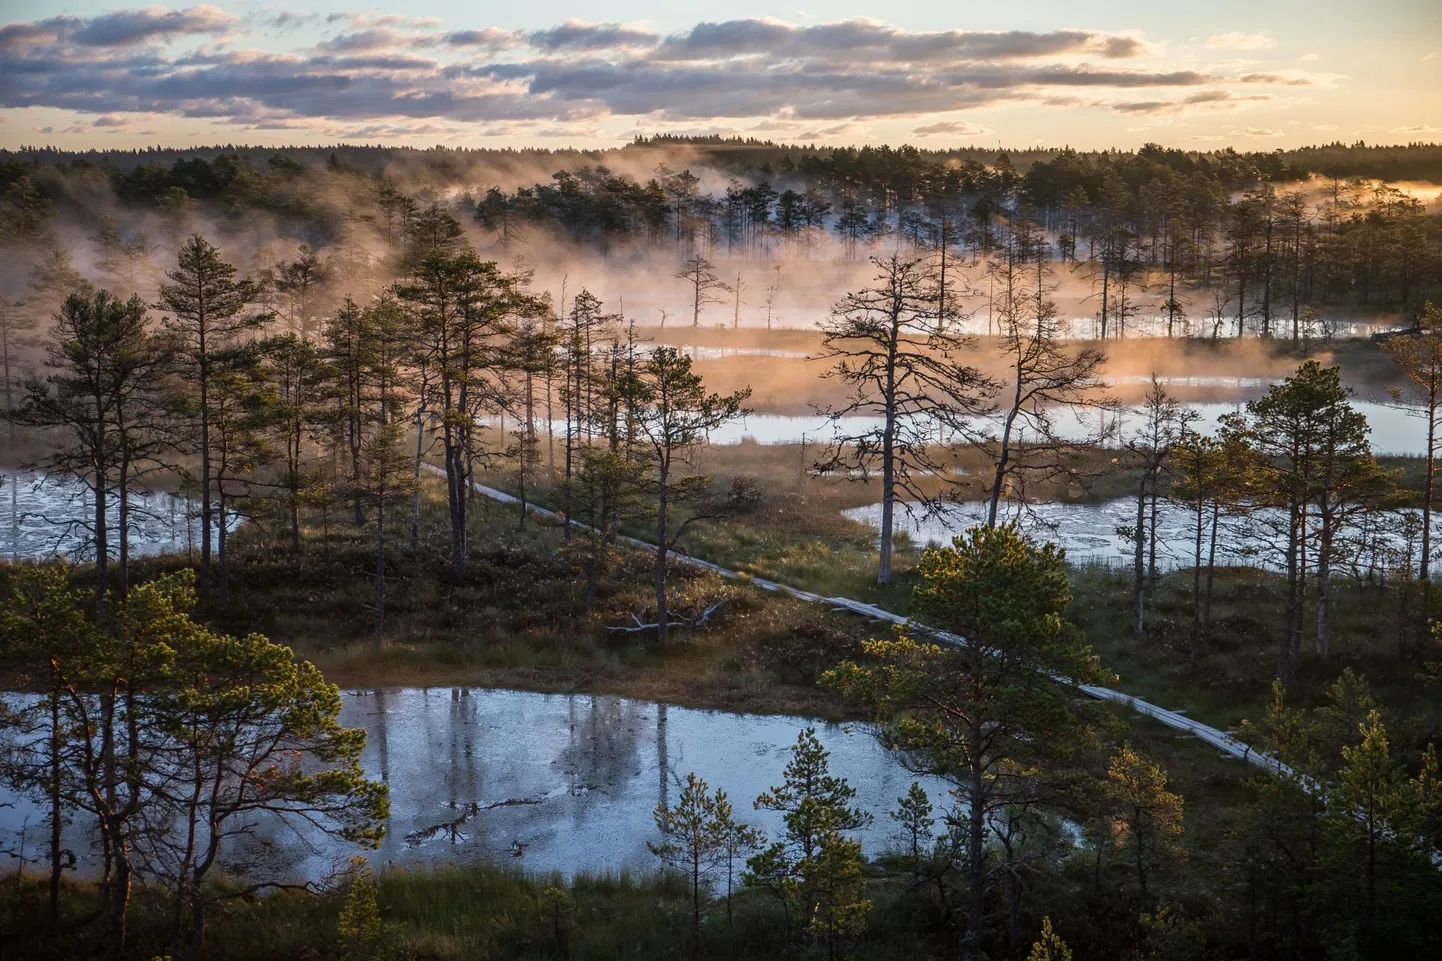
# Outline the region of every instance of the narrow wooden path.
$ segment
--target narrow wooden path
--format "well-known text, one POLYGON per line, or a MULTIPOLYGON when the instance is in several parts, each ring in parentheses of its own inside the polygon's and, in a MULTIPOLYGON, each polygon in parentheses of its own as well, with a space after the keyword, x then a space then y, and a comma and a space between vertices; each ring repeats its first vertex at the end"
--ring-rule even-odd
MULTIPOLYGON (((1057 675, 1055 680, 1075 687, 1091 697, 1120 704, 1139 714, 1152 718, 1167 726, 1199 738, 1228 755, 1243 760, 1274 773, 1291 776, 1292 771, 1275 757, 1259 751, 1228 733, 1191 719, 1179 712, 1170 710, 1125 693, 1096 685, 1077 684, 1068 678, 1057 675)), ((947 644, 965 645, 964 637, 940 631, 870 604, 847 598, 828 597, 756 576, 745 576, 702 559, 679 553, 672 553, 676 563, 710 571, 729 580, 743 580, 765 591, 783 593, 805 602, 851 612, 861 616, 898 625, 910 625, 912 629, 947 644)), ((520 500, 512 494, 478 483, 472 483, 476 492, 499 502, 520 506, 520 500)), ((526 509, 534 515, 559 520, 561 514, 527 502, 526 509)), ((621 536, 617 540, 642 550, 655 551, 655 545, 639 539, 621 536)), ((445 477, 444 469, 425 463, 427 471, 445 477)), ((572 519, 572 526, 580 528, 586 526, 572 519)))

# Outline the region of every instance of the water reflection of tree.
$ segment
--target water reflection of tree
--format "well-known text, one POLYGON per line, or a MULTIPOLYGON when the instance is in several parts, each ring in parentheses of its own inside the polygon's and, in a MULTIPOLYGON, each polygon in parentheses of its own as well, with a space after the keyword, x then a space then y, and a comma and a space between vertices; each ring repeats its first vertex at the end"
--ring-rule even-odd
MULTIPOLYGON (((484 789, 480 773, 477 769, 475 757, 476 731, 479 699, 471 699, 471 688, 452 688, 451 694, 448 729, 449 739, 449 753, 446 776, 448 803, 452 812, 459 812, 463 806, 478 801, 484 789)), ((485 824, 482 818, 471 823, 471 837, 474 842, 484 846, 485 824)))
POLYGON ((381 781, 386 784, 390 784, 389 743, 388 735, 389 729, 387 691, 382 688, 374 691, 375 709, 372 722, 366 725, 376 747, 379 764, 381 781))
POLYGON ((620 697, 570 698, 571 731, 569 739, 552 766, 567 776, 569 789, 589 788, 609 791, 641 771, 640 752, 643 725, 646 718, 646 706, 620 697))

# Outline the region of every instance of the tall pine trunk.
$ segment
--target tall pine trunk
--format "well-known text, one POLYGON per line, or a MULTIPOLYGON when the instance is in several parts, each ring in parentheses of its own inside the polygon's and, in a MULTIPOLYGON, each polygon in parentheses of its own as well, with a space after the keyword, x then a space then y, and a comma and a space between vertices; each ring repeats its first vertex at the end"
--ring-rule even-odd
POLYGON ((669 464, 663 463, 658 473, 658 501, 655 582, 657 613, 657 633, 658 641, 663 644, 667 641, 669 616, 666 590, 668 542, 668 484, 669 464))
MULTIPOLYGON (((979 961, 984 957, 982 942, 986 903, 985 892, 985 820, 986 812, 984 789, 986 773, 979 757, 971 764, 968 806, 968 826, 966 874, 969 894, 967 924, 962 947, 962 956, 965 961, 979 961)), ((978 722, 974 722, 970 735, 972 744, 982 743, 983 735, 978 722)))
POLYGON ((416 447, 413 470, 414 490, 412 494, 411 528, 410 533, 410 549, 413 555, 419 552, 420 542, 421 487, 420 483, 424 445, 423 405, 418 405, 415 418, 416 436, 416 447))
POLYGON ((210 433, 208 395, 209 363, 206 353, 205 334, 203 324, 199 333, 200 359, 200 381, 199 385, 200 403, 201 451, 201 518, 202 522, 201 561, 199 579, 199 594, 202 599, 207 599, 210 587, 213 520, 211 489, 210 433))
POLYGON ((1144 471, 1140 480, 1137 495, 1136 524, 1134 532, 1134 634, 1139 637, 1143 634, 1144 624, 1145 572, 1144 556, 1146 541, 1146 492, 1148 472, 1144 471))
POLYGON ((382 646, 384 608, 386 596, 385 545, 385 533, 384 529, 385 517, 385 493, 383 489, 377 499, 376 512, 376 529, 374 591, 374 621, 373 644, 378 651, 382 646))

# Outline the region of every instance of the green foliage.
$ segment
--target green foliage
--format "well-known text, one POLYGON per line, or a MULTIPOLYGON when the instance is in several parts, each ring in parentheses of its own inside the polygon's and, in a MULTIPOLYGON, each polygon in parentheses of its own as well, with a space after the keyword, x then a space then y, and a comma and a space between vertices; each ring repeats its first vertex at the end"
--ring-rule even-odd
POLYGON ((907 794, 897 799, 898 807, 889 813, 890 818, 895 822, 904 860, 912 874, 914 883, 920 880, 921 868, 933 842, 933 829, 935 822, 933 815, 933 806, 926 792, 918 782, 913 782, 907 794))
POLYGON ((796 744, 790 749, 791 757, 783 772, 784 783, 758 796, 755 803, 756 808, 781 812, 785 823, 787 843, 792 849, 796 864, 815 858, 822 837, 830 833, 854 830, 868 823, 871 815, 852 805, 857 791, 842 778, 832 775, 829 769, 829 752, 822 747, 812 727, 800 731, 796 744))
POLYGON ((1325 704, 1308 712, 1286 706, 1280 686, 1261 732, 1261 743, 1292 768, 1284 777, 1256 779, 1243 840, 1248 845, 1245 861, 1265 899, 1262 911, 1284 904, 1293 915, 1292 932, 1273 931, 1270 937, 1276 943, 1323 944, 1354 957, 1390 957, 1416 950, 1427 937, 1440 892, 1435 832, 1435 749, 1429 745, 1414 777, 1394 751, 1369 687, 1353 674, 1333 683, 1325 704))
POLYGON ((657 829, 663 839, 660 843, 647 841, 647 848, 667 866, 685 874, 691 893, 693 944, 699 943, 702 914, 702 897, 723 867, 727 870, 727 896, 729 906, 731 864, 740 852, 761 846, 763 834, 735 820, 732 807, 723 790, 718 789, 712 795, 706 782, 691 771, 686 777, 676 804, 671 806, 664 800, 658 803, 653 815, 657 829))
POLYGON ((378 885, 364 858, 357 856, 350 860, 345 897, 337 921, 337 928, 344 957, 349 961, 380 961, 398 956, 394 943, 395 928, 384 923, 378 901, 378 885))
POLYGON ((51 695, 38 706, 51 718, 48 757, 10 772, 26 791, 45 792, 59 808, 56 818, 83 811, 92 815, 109 852, 104 882, 111 948, 122 952, 132 877, 139 877, 170 900, 175 919, 173 953, 184 953, 181 923, 188 923, 193 943, 202 940, 207 907, 226 896, 212 885, 218 874, 255 868, 227 840, 248 832, 254 818, 263 815, 306 825, 369 847, 379 842, 389 810, 386 786, 366 780, 359 763, 366 732, 339 726, 340 694, 311 664, 296 661, 290 650, 255 634, 239 638, 213 632, 190 617, 195 600, 190 570, 139 584, 97 618, 70 587, 62 569, 53 566, 19 571, 0 618, 0 647, 10 670, 45 678, 51 695))
POLYGON ((864 930, 871 903, 865 896, 866 888, 860 842, 830 830, 820 838, 814 857, 801 862, 799 892, 801 903, 809 909, 807 932, 814 940, 825 947, 829 958, 835 958, 848 942, 864 930))
POLYGON ((842 778, 830 774, 828 753, 820 744, 812 727, 801 731, 784 772, 784 783, 758 796, 755 807, 780 812, 787 828, 784 837, 749 859, 746 885, 767 890, 781 902, 788 927, 798 918, 809 933, 825 942, 832 951, 845 938, 859 930, 867 909, 862 893, 860 846, 842 834, 869 824, 870 815, 852 804, 856 791, 842 778))
POLYGON ((1139 754, 1129 744, 1122 746, 1112 758, 1108 772, 1113 801, 1117 811, 1112 820, 1111 831, 1114 844, 1128 854, 1134 868, 1141 900, 1144 905, 1150 903, 1149 883, 1154 873, 1181 855, 1175 839, 1182 833, 1183 799, 1167 789, 1167 773, 1163 768, 1139 754))
POLYGON ((952 547, 928 549, 922 556, 915 605, 927 623, 965 638, 961 645, 923 643, 902 632, 897 639, 867 642, 865 662, 842 662, 822 682, 879 711, 887 740, 901 750, 914 767, 951 780, 956 785, 961 859, 970 894, 966 952, 975 957, 980 951, 992 852, 987 842, 993 818, 1005 811, 1043 804, 1041 771, 1060 772, 1091 739, 1095 714, 1057 674, 1086 681, 1097 677, 1096 658, 1063 619, 1070 598, 1063 553, 1053 545, 1037 546, 1010 525, 972 530, 954 539, 952 547))
POLYGON ((1039 940, 1034 943, 1028 956, 1028 961, 1071 961, 1072 953, 1065 943, 1054 931, 1050 917, 1044 917, 1039 940))

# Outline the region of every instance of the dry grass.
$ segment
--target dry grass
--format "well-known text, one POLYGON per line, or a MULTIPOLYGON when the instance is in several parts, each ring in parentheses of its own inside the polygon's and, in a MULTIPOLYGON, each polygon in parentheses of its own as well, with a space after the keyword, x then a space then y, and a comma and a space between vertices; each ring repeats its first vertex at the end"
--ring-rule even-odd
MULTIPOLYGON (((635 550, 617 551, 599 584, 593 610, 586 610, 584 570, 570 560, 558 527, 532 521, 518 531, 515 512, 480 498, 475 504, 471 561, 462 577, 451 574, 443 548, 444 491, 438 481, 426 482, 422 551, 411 555, 404 534, 389 553, 385 640, 379 649, 372 644, 373 529, 333 518, 328 525, 308 524, 299 556, 263 523, 250 524, 233 542, 230 601, 203 604, 202 617, 232 633, 258 630, 318 665, 328 679, 345 686, 468 684, 566 692, 611 693, 701 707, 759 712, 838 716, 841 709, 835 698, 811 685, 817 670, 795 670, 791 649, 821 646, 843 656, 870 630, 855 619, 679 566, 672 571, 672 611, 694 611, 726 601, 711 623, 694 631, 676 630, 663 648, 651 633, 608 630, 652 618, 651 558, 635 550)), ((186 557, 143 562, 139 576, 187 565, 186 557)))

